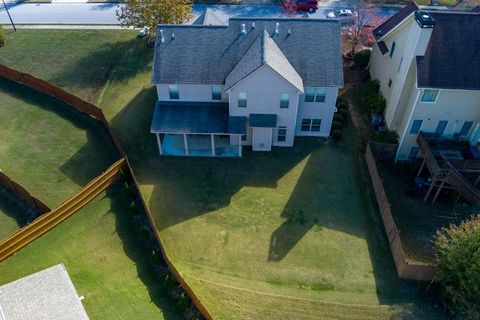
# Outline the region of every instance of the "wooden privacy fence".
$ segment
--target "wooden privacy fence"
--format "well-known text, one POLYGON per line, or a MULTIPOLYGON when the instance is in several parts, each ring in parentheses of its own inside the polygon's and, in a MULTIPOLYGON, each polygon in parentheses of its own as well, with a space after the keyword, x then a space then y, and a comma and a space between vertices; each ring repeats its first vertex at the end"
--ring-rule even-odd
POLYGON ((412 264, 407 261, 402 245, 399 232, 394 221, 389 201, 384 188, 383 183, 380 177, 377 166, 376 161, 369 142, 366 150, 365 157, 368 168, 374 189, 375 194, 378 205, 390 247, 397 271, 399 277, 405 279, 429 281, 433 280, 437 270, 436 266, 428 265, 412 264))
MULTIPOLYGON (((197 309, 205 319, 209 320, 214 319, 209 312, 204 306, 195 293, 183 278, 172 262, 172 261, 165 250, 155 223, 153 216, 147 206, 127 157, 123 149, 115 137, 109 123, 100 108, 49 83, 25 73, 23 73, 0 64, 0 76, 4 77, 54 97, 78 111, 86 114, 103 123, 109 137, 122 159, 118 161, 113 165, 101 176, 97 178, 85 187, 82 192, 98 179, 107 173, 114 174, 110 184, 116 179, 121 168, 133 186, 140 200, 156 239, 162 252, 164 259, 170 271, 190 298, 197 309), (118 171, 110 172, 118 165, 118 171)), ((75 211, 71 212, 67 211, 70 214, 62 213, 61 216, 66 215, 63 219, 51 218, 56 216, 49 213, 42 217, 39 223, 45 219, 52 219, 51 223, 50 221, 45 222, 45 226, 39 224, 36 228, 30 232, 22 230, 34 224, 21 229, 16 232, 9 238, 0 244, 0 262, 7 257, 25 246, 29 243, 43 234, 65 219, 72 215, 75 211), (17 233, 27 233, 26 240, 22 240, 21 236, 16 236, 17 233), (5 244, 8 240, 10 245, 5 244)), ((109 186, 102 184, 102 190, 97 190, 96 195, 109 186)), ((87 201, 82 205, 84 205, 94 198, 89 196, 87 201)), ((52 211, 53 212, 59 211, 60 207, 52 211)), ((77 195, 65 202, 79 196, 77 195)))
POLYGON ((68 218, 83 207, 114 182, 118 179, 121 170, 125 163, 125 159, 122 158, 109 167, 104 173, 97 177, 89 183, 77 194, 61 203, 56 209, 44 214, 35 220, 30 224, 16 231, 6 239, 0 243, 0 262, 4 260, 36 239, 43 235, 68 218))
POLYGON ((28 192, 21 186, 10 178, 7 175, 0 171, 0 184, 4 185, 7 189, 17 195, 21 199, 31 206, 36 209, 36 211, 40 214, 50 211, 49 207, 41 201, 33 196, 28 192))
POLYGON ((94 105, 58 87, 53 85, 46 81, 37 78, 29 74, 23 73, 0 64, 0 75, 6 78, 29 87, 46 94, 52 96, 65 103, 72 106, 77 110, 104 122, 107 122, 101 109, 94 105))

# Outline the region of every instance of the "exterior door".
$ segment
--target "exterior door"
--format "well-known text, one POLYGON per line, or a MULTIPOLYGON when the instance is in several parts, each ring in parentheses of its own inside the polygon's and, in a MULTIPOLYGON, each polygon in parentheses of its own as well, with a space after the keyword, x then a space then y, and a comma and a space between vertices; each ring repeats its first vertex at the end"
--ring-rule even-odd
POLYGON ((254 127, 253 129, 252 146, 252 150, 255 151, 269 151, 271 150, 272 142, 272 136, 273 132, 272 128, 254 127))

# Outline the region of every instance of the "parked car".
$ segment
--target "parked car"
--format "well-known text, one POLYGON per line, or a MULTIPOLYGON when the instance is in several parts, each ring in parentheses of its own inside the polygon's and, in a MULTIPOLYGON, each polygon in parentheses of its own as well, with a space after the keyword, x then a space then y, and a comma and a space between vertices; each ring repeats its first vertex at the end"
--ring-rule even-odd
POLYGON ((349 9, 339 9, 341 10, 332 11, 327 14, 327 18, 332 19, 338 19, 343 23, 353 23, 353 20, 356 14, 356 13, 349 9))
POLYGON ((284 7, 288 10, 289 9, 296 11, 305 11, 311 13, 315 13, 318 8, 318 1, 316 0, 284 0, 283 3, 284 3, 284 7))

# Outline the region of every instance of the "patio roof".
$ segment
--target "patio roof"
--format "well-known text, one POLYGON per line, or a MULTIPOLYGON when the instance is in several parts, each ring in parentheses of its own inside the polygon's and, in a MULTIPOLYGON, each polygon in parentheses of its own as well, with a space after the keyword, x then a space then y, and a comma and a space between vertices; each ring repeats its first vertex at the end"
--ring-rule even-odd
POLYGON ((214 102, 191 102, 167 101, 169 102, 159 101, 156 105, 151 126, 151 133, 194 133, 198 134, 202 133, 207 134, 246 134, 246 117, 237 117, 229 116, 228 109, 228 103, 214 102))
POLYGON ((277 115, 273 114, 250 114, 249 121, 250 127, 257 127, 272 128, 276 127, 277 121, 277 115))

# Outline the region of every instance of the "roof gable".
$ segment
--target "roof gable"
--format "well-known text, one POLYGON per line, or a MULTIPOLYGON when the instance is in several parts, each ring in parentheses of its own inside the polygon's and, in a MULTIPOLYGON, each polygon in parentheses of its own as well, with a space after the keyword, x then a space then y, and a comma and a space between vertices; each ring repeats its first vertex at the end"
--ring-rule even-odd
POLYGON ((256 70, 265 65, 270 67, 300 91, 303 92, 303 83, 302 79, 265 29, 261 35, 260 34, 256 40, 243 56, 226 78, 225 83, 225 89, 227 90, 234 86, 256 70))
POLYGON ((279 22, 279 34, 275 34, 272 39, 293 68, 301 78, 305 86, 314 86, 323 87, 343 85, 343 70, 340 35, 340 25, 338 21, 315 19, 259 18, 231 18, 228 26, 178 25, 159 25, 157 30, 163 30, 165 42, 160 42, 160 32, 157 32, 157 37, 152 78, 154 84, 184 83, 189 84, 224 84, 227 77, 254 43, 264 29, 272 34, 279 22), (240 34, 242 24, 246 26, 246 34, 240 34), (174 33, 175 37, 170 36, 174 33))

